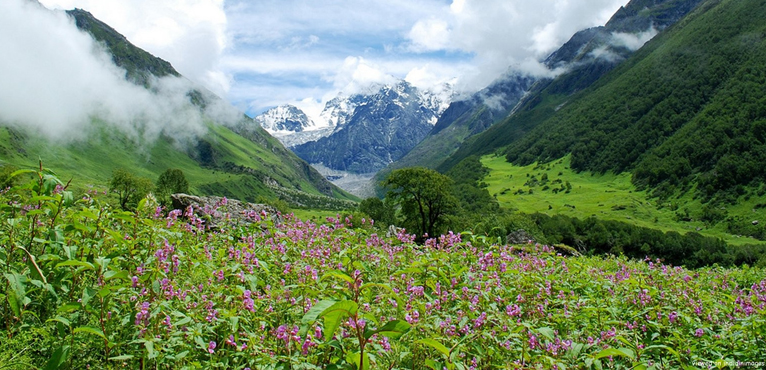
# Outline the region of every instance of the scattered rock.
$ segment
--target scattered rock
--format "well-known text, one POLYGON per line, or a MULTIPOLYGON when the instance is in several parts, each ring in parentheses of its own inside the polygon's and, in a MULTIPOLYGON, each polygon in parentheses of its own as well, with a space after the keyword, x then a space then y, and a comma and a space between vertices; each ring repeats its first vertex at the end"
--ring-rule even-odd
POLYGON ((759 225, 759 221, 758 220, 754 220, 753 222, 752 220, 752 225, 759 225))
POLYGON ((389 225, 386 235, 387 238, 395 238, 400 232, 404 231, 404 229, 399 227, 397 227, 394 225, 389 225))
POLYGON ((523 244, 534 243, 535 241, 534 237, 524 230, 519 228, 517 231, 509 233, 506 238, 507 244, 523 244))
POLYGON ((208 224, 212 228, 216 228, 223 222, 229 222, 235 224, 248 224, 255 221, 255 215, 262 218, 265 216, 271 217, 275 223, 279 223, 283 220, 276 208, 265 204, 257 204, 219 197, 213 196, 196 196, 180 193, 171 195, 173 209, 185 211, 191 205, 195 215, 200 218, 205 219, 209 218, 208 224))

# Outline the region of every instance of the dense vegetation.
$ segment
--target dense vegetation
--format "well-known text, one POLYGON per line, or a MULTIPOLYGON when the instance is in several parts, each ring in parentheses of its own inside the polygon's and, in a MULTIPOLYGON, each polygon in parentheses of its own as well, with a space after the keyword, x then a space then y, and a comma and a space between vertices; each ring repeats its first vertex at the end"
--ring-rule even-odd
POLYGON ((523 164, 560 158, 571 152, 573 169, 600 172, 636 169, 634 181, 657 188, 658 195, 681 189, 688 190, 695 178, 699 176, 699 188, 708 198, 720 192, 730 192, 761 178, 757 166, 764 150, 761 126, 766 114, 762 106, 764 97, 762 64, 764 59, 762 37, 764 10, 752 11, 751 4, 741 2, 724 2, 717 7, 696 16, 682 27, 674 28, 643 49, 637 58, 627 63, 583 98, 567 107, 508 149, 508 160, 523 164))
MULTIPOLYGON (((750 264, 766 265, 766 244, 756 244, 757 240, 730 245, 716 234, 710 235, 679 227, 663 232, 657 221, 646 220, 639 224, 627 222, 625 216, 609 219, 601 219, 590 213, 569 216, 549 205, 547 210, 553 215, 543 214, 541 210, 504 208, 499 206, 498 198, 513 199, 547 193, 563 202, 563 208, 575 208, 582 196, 589 202, 631 196, 627 190, 624 194, 584 192, 579 184, 576 188, 568 181, 548 176, 548 166, 537 166, 538 175, 524 176, 521 181, 527 180, 524 188, 504 189, 502 194, 489 195, 487 181, 496 182, 488 177, 491 172, 478 157, 469 157, 451 170, 446 176, 425 168, 410 168, 394 170, 383 184, 391 190, 384 200, 373 198, 364 200, 359 207, 360 217, 369 216, 387 226, 391 224, 404 227, 418 237, 415 242, 422 243, 427 237, 454 230, 463 230, 499 243, 534 240, 549 245, 559 245, 566 251, 591 255, 621 255, 638 259, 646 257, 689 268, 695 268, 714 265, 727 266, 750 264)), ((745 222, 726 219, 726 232, 763 233, 764 227, 745 222)), ((724 221, 725 212, 709 207, 703 207, 698 217, 711 224, 724 221)), ((626 203, 617 202, 609 208, 613 211, 635 206, 631 200, 623 199, 626 203)), ((677 209, 673 217, 690 217, 677 209)), ((507 184, 510 180, 501 178, 498 182, 507 184)), ((641 201, 645 195, 637 194, 641 201)), ((605 209, 594 205, 590 208, 605 209)))
MULTIPOLYGON (((666 197, 694 189, 703 199, 733 203, 740 196, 762 192, 758 184, 765 179, 758 167, 764 159, 763 123, 765 118, 763 61, 766 51, 763 43, 765 10, 757 0, 742 1, 707 1, 689 16, 656 37, 625 62, 587 89, 572 95, 557 94, 553 86, 528 99, 518 113, 470 141, 439 169, 446 170, 468 155, 487 152, 508 145, 506 152, 509 161, 520 165, 556 160, 571 153, 571 167, 577 171, 612 172, 632 171, 636 185, 654 188, 654 195, 666 197)), ((568 79, 567 73, 556 81, 568 79)))
POLYGON ((727 248, 727 244, 723 240, 704 236, 694 231, 683 234, 674 231, 665 232, 655 229, 635 226, 624 222, 598 219, 594 217, 579 219, 561 215, 548 216, 540 213, 529 215, 532 222, 519 224, 538 232, 540 242, 552 245, 561 243, 574 247, 581 252, 602 255, 607 254, 624 255, 631 258, 640 259, 646 256, 653 256, 673 265, 681 265, 691 268, 714 265, 730 266, 734 264, 758 264, 766 267, 766 246, 760 245, 727 248))
MULTIPOLYGON (((649 260, 635 261, 612 257, 563 257, 540 245, 507 246, 487 243, 481 238, 449 234, 416 246, 410 234, 381 236, 372 221, 335 217, 322 226, 285 217, 281 223, 266 214, 248 214, 252 223, 211 225, 207 216, 198 217, 191 210, 166 212, 150 200, 142 201, 136 212, 117 211, 102 203, 97 193, 75 198, 67 186, 45 171, 28 172, 34 179, 0 193, 0 268, 4 276, 0 296, 0 364, 7 369, 66 368, 386 369, 421 368, 443 369, 540 368, 675 368, 760 360, 765 343, 766 285, 761 268, 726 269, 719 267, 691 270, 649 260)), ((217 211, 227 209, 223 201, 217 211)))

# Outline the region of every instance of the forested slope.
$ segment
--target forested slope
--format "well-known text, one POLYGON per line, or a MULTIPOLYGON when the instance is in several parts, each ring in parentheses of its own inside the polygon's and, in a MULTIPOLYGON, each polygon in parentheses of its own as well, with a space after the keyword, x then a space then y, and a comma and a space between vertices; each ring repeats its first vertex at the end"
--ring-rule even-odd
POLYGON ((765 159, 764 132, 764 61, 766 29, 766 8, 761 0, 727 1, 706 1, 686 18, 648 43, 631 58, 587 89, 568 97, 544 91, 526 103, 522 111, 476 138, 474 142, 460 149, 466 154, 481 153, 508 145, 506 152, 508 160, 516 164, 551 161, 571 153, 572 169, 599 172, 633 171, 635 183, 657 189, 657 196, 679 189, 688 189, 697 183, 705 196, 725 195, 763 179, 763 173, 756 168, 765 159))

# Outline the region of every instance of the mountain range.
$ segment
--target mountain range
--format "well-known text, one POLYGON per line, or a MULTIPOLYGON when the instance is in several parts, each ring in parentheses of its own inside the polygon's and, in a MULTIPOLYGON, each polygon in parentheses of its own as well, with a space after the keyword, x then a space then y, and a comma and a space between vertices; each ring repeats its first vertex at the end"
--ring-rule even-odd
MULTIPOLYGON (((437 168, 463 144, 465 140, 484 131, 497 122, 507 118, 524 101, 535 99, 540 91, 556 81, 556 87, 564 94, 572 93, 588 86, 604 74, 622 62, 658 32, 675 23, 698 5, 701 0, 634 0, 619 9, 605 25, 579 31, 568 41, 544 60, 544 65, 559 76, 555 78, 531 75, 511 66, 506 74, 501 76, 484 89, 477 92, 465 99, 453 102, 440 118, 438 123, 425 139, 399 161, 393 163, 377 177, 381 178, 392 169, 416 165, 437 168)), ((452 159, 448 165, 440 167, 444 169, 455 163, 452 159)))
POLYGON ((310 163, 320 164, 331 170, 342 171, 358 174, 373 173, 400 158, 408 152, 430 132, 449 102, 451 90, 448 85, 440 94, 420 90, 408 82, 401 80, 394 84, 372 86, 369 92, 338 96, 328 101, 320 115, 321 124, 315 124, 296 108, 288 106, 282 106, 271 109, 254 118, 265 128, 293 150, 298 156, 310 163), (277 112, 290 113, 281 115, 277 112))
MULTIPOLYGON (((294 107, 285 106, 271 109, 255 119, 303 159, 315 164, 327 175, 332 171, 345 171, 353 173, 371 173, 377 171, 375 182, 381 180, 393 169, 414 166, 423 166, 446 171, 463 159, 476 152, 483 153, 507 144, 510 138, 505 135, 487 134, 480 139, 474 138, 497 123, 517 115, 527 117, 530 107, 550 95, 569 96, 586 89, 629 58, 648 41, 683 18, 700 4, 703 0, 634 0, 619 9, 605 25, 579 31, 542 62, 551 72, 547 75, 534 75, 513 66, 484 89, 463 98, 453 100, 454 95, 442 96, 431 94, 432 102, 424 97, 429 95, 403 83, 371 89, 369 93, 340 96, 328 102, 316 124, 294 107), (275 112, 290 113, 275 116, 275 112), (500 143, 486 145, 487 141, 500 143)), ((553 110, 561 109, 567 101, 562 100, 553 110)))
MULTIPOLYGON (((239 113, 234 120, 222 120, 210 109, 222 106, 222 100, 205 89, 185 81, 182 98, 204 117, 204 131, 190 137, 165 128, 151 143, 121 131, 105 118, 93 117, 85 138, 68 142, 48 140, 38 132, 5 121, 0 130, 0 157, 4 163, 29 167, 42 158, 46 166, 93 184, 104 184, 114 168, 131 168, 141 176, 154 177, 169 167, 183 168, 196 192, 255 200, 261 197, 279 197, 297 205, 307 205, 308 199, 350 199, 354 198, 330 183, 348 174, 377 174, 379 179, 393 169, 408 166, 427 166, 447 174, 463 162, 490 154, 503 156, 509 166, 566 162, 567 170, 595 174, 629 174, 637 190, 646 190, 659 206, 672 208, 679 220, 694 218, 713 224, 725 220, 729 233, 752 235, 758 223, 749 219, 766 207, 766 177, 760 167, 766 162, 766 80, 765 71, 766 7, 758 0, 632 0, 602 26, 583 30, 542 61, 552 72, 543 76, 526 73, 512 66, 487 87, 463 99, 420 90, 404 81, 388 85, 376 85, 362 93, 341 95, 329 101, 319 116, 311 118, 294 106, 275 107, 252 120, 239 113)), ((74 23, 104 46, 116 66, 125 70, 125 80, 149 91, 159 90, 158 81, 169 78, 186 81, 170 64, 133 46, 121 34, 83 10, 69 11, 74 23)))

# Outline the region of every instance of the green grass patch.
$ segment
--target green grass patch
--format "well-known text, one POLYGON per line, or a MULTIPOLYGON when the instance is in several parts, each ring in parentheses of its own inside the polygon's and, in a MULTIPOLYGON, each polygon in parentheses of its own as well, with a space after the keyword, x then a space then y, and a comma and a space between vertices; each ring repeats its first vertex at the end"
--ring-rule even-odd
MULTIPOLYGON (((560 214, 580 218, 594 216, 600 219, 626 222, 638 226, 682 233, 694 231, 706 236, 721 238, 733 245, 764 243, 753 238, 730 234, 724 222, 714 224, 701 221, 700 216, 704 206, 689 193, 663 203, 654 198, 649 198, 646 191, 639 191, 632 183, 630 173, 616 173, 596 174, 589 172, 578 173, 570 169, 569 156, 546 164, 535 163, 527 166, 517 166, 507 162, 504 156, 487 155, 482 158, 482 162, 491 172, 484 180, 488 185, 488 190, 504 208, 516 209, 526 213, 538 212, 550 215, 560 214)), ((766 208, 756 206, 766 203, 764 197, 751 197, 725 209, 726 215, 739 218, 741 223, 750 223, 757 219, 762 226, 766 220, 766 208)))

